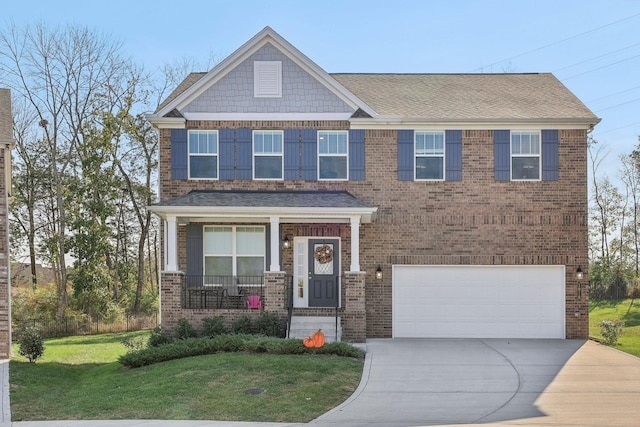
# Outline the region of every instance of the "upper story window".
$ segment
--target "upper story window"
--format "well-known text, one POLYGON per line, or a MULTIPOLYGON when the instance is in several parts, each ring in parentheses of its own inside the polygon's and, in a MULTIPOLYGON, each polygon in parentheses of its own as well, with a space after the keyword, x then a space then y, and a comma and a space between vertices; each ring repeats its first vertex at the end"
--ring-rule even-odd
POLYGON ((200 131, 202 130, 190 130, 188 133, 188 148, 189 162, 188 160, 189 176, 192 179, 218 179, 218 132, 214 130, 200 131))
POLYGON ((283 131, 253 131, 253 162, 254 168, 253 173, 254 179, 283 179, 283 131))
POLYGON ((318 131, 318 178, 321 180, 348 180, 348 131, 318 131))
POLYGON ((262 276, 265 270, 265 229, 261 226, 205 226, 203 235, 204 245, 204 274, 208 276, 239 276, 244 277, 238 281, 249 283, 251 276, 262 276))
POLYGON ((254 97, 269 97, 278 98, 282 97, 282 61, 254 61, 254 97))
POLYGON ((445 136, 444 132, 415 132, 415 180, 444 180, 445 150, 445 136))
POLYGON ((541 170, 541 151, 540 136, 539 132, 511 132, 511 180, 540 180, 541 170))

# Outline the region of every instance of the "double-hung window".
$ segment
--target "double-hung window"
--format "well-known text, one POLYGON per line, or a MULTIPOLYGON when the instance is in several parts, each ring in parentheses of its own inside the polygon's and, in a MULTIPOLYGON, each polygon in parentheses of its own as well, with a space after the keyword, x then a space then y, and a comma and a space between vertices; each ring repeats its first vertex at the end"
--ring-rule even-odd
POLYGON ((511 132, 511 180, 540 180, 541 171, 541 151, 540 136, 539 132, 511 132))
POLYGON ((250 283, 252 277, 262 276, 265 270, 265 229, 261 226, 204 226, 204 275, 209 276, 232 276, 243 277, 242 282, 250 283))
POLYGON ((445 136, 444 132, 415 132, 415 180, 444 180, 445 148, 445 136))
POLYGON ((215 130, 190 130, 188 133, 188 144, 189 160, 188 164, 189 170, 189 177, 193 179, 218 179, 218 132, 215 130))
POLYGON ((254 131, 253 133, 254 179, 283 179, 283 131, 254 131))
POLYGON ((318 131, 318 178, 321 180, 348 180, 348 131, 318 131))

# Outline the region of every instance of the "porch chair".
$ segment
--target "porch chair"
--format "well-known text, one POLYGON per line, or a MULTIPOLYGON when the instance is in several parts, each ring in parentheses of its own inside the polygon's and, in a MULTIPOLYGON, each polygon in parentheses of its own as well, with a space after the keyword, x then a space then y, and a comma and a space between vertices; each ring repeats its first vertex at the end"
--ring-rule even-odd
POLYGON ((249 295, 247 298, 247 305, 248 309, 255 309, 260 310, 262 305, 261 299, 260 296, 256 295, 249 295))
POLYGON ((223 308, 225 301, 229 301, 228 305, 234 308, 242 308, 244 305, 244 295, 243 290, 240 289, 236 278, 229 283, 225 283, 223 286, 222 295, 220 302, 220 308, 223 308))

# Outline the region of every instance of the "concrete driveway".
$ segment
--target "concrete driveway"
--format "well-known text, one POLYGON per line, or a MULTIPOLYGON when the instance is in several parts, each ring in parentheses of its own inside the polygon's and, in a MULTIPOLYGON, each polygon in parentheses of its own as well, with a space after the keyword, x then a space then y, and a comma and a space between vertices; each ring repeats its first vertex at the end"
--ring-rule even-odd
POLYGON ((316 426, 355 426, 400 427, 408 426, 477 424, 501 426, 523 425, 566 426, 640 426, 640 359, 591 341, 577 340, 520 340, 382 339, 367 341, 368 354, 362 384, 348 401, 311 423, 316 426))
MULTIPOLYGON (((377 339, 367 341, 367 354, 362 381, 356 392, 343 404, 306 425, 312 427, 394 427, 479 424, 486 426, 640 426, 640 359, 594 342, 581 340, 527 340, 377 339)), ((304 424, 202 421, 115 420, 111 421, 66 421, 1 423, 15 427, 240 427, 296 427, 304 424)))

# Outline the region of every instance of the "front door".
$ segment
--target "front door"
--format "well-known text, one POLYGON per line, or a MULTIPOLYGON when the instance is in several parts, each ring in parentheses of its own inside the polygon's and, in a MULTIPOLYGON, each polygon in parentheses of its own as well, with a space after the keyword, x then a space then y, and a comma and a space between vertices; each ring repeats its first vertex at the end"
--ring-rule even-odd
POLYGON ((338 304, 339 286, 339 265, 340 251, 338 239, 308 239, 308 282, 309 296, 308 303, 309 307, 334 307, 338 304))

